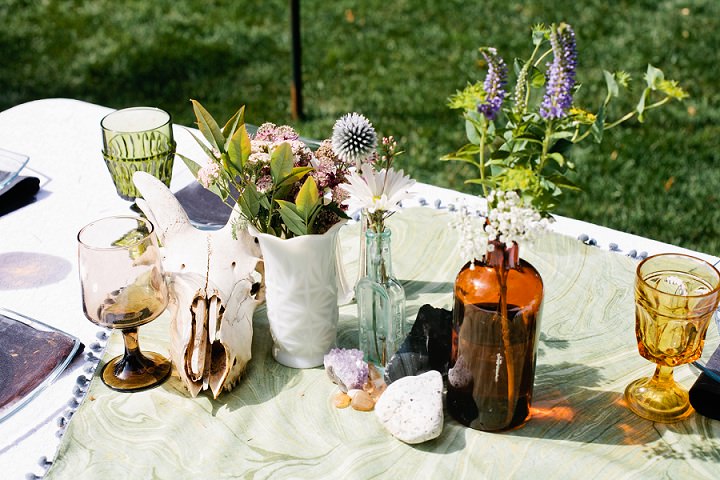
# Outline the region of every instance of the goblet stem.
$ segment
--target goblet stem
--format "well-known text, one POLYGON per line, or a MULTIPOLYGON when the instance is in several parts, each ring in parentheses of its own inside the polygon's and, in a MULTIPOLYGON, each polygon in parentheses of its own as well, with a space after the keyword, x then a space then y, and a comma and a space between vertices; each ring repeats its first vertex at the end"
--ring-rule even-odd
POLYGON ((122 330, 125 349, 122 359, 115 365, 114 370, 115 375, 119 378, 126 380, 133 375, 138 373, 142 373, 153 366, 152 362, 147 359, 142 353, 139 348, 138 331, 137 327, 122 330))
POLYGON ((124 354, 110 361, 103 370, 103 381, 111 388, 122 391, 137 391, 146 389, 161 384, 170 374, 170 362, 162 356, 154 352, 142 353, 139 346, 138 333, 137 327, 122 329, 124 344, 124 354))
POLYGON ((652 378, 651 382, 656 383, 659 388, 673 387, 675 383, 673 376, 673 367, 668 366, 664 365, 657 365, 655 372, 652 378))
POLYGON ((681 385, 675 382, 673 376, 673 367, 662 365, 657 365, 653 376, 648 378, 641 378, 628 385, 625 392, 625 398, 630 409, 640 416, 653 421, 665 423, 672 423, 688 417, 693 411, 687 390, 681 385))

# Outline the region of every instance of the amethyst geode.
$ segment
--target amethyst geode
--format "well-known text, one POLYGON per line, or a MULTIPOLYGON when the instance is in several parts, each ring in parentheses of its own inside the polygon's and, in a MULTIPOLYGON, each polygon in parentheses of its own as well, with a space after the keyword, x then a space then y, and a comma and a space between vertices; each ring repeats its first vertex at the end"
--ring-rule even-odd
POLYGON ((329 353, 324 356, 324 364, 326 372, 332 381, 338 385, 343 392, 353 389, 362 389, 367 381, 369 372, 368 365, 363 359, 363 352, 357 349, 350 349, 334 348, 329 353))

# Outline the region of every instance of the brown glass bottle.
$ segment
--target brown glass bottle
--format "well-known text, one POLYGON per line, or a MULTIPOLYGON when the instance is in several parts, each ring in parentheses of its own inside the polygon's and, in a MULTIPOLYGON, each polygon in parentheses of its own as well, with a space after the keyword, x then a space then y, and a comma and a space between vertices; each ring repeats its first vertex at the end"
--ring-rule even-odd
POLYGON ((510 247, 495 241, 493 250, 480 261, 473 261, 465 265, 456 278, 454 293, 455 299, 453 314, 452 349, 448 381, 447 404, 449 413, 458 421, 475 429, 487 431, 507 430, 523 424, 529 417, 532 396, 543 291, 542 279, 534 267, 518 257, 518 247, 514 243, 510 247))

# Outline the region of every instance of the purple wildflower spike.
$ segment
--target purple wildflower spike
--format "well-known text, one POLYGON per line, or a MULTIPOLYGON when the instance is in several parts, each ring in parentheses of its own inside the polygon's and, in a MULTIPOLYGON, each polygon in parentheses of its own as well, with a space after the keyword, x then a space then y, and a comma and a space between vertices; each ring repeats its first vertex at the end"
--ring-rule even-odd
POLYGON ((486 94, 484 102, 478 104, 477 109, 482 114, 489 120, 494 120, 502 105, 506 92, 503 88, 506 83, 507 71, 507 67, 503 59, 497 55, 496 49, 492 48, 482 50, 482 54, 488 64, 488 72, 485 78, 483 86, 486 94))
POLYGON ((540 109, 540 115, 547 120, 565 117, 572 104, 572 89, 575 85, 576 51, 575 35, 571 26, 562 22, 557 28, 553 28, 550 35, 550 40, 554 57, 553 61, 548 66, 548 77, 546 91, 540 109))

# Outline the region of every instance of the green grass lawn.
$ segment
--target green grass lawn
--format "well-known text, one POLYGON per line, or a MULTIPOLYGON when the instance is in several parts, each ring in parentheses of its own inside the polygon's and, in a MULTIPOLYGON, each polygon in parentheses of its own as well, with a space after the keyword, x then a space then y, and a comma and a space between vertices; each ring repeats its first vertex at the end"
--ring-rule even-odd
POLYGON ((148 104, 168 109, 177 123, 189 125, 194 120, 188 99, 197 98, 216 116, 224 119, 245 103, 249 122, 292 123, 305 136, 328 137, 335 119, 348 111, 360 111, 372 120, 380 134, 396 136, 407 153, 399 162, 419 181, 471 192, 463 182, 475 173, 459 165, 440 162, 437 158, 465 143, 463 125, 457 113, 445 108, 448 95, 485 75, 478 66, 477 46, 496 46, 507 60, 529 54, 529 28, 533 23, 569 22, 576 30, 579 53, 578 79, 583 85, 578 100, 592 108, 605 95, 601 69, 624 69, 640 80, 648 62, 664 70, 667 77, 679 80, 692 98, 651 114, 644 125, 634 123, 608 133, 602 146, 586 144, 573 153, 583 193, 571 195, 557 213, 714 254, 720 254, 719 168, 720 102, 716 67, 720 48, 720 3, 716 0, 611 0, 510 2, 503 0, 474 1, 382 0, 302 1, 305 121, 291 122, 289 93, 291 80, 288 2, 277 0, 257 2, 230 0, 23 1, 3 0, 0 4, 0 52, 0 110, 35 98, 72 97, 114 107, 148 104))

